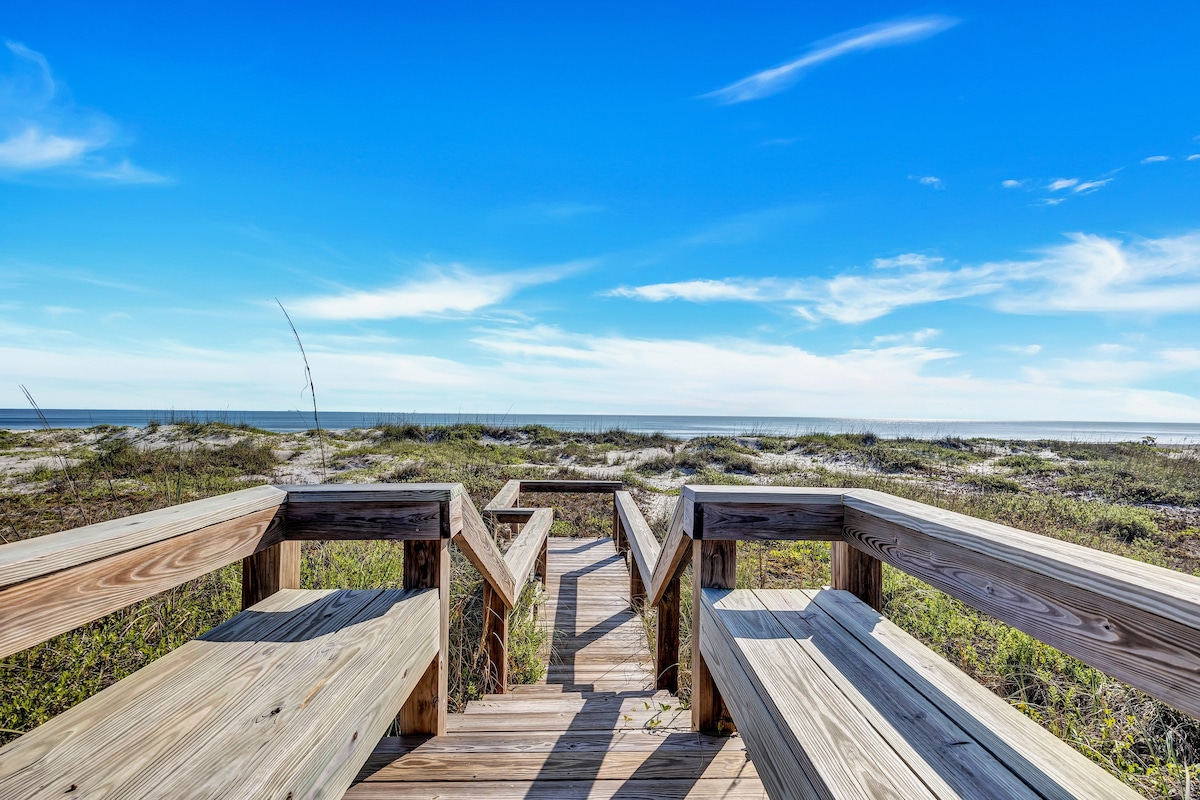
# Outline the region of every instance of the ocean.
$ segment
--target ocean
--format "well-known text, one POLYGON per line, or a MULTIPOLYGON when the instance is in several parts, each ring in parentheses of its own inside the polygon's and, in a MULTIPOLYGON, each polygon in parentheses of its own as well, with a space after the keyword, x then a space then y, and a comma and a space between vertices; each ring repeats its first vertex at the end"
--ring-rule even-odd
MULTIPOLYGON (((565 431, 599 431, 617 428, 642 433, 662 433, 683 439, 709 435, 797 435, 813 433, 873 433, 879 437, 932 439, 950 437, 1025 440, 1050 439, 1087 442, 1139 441, 1148 436, 1163 444, 1200 445, 1200 423, 1063 421, 916 420, 800 417, 586 414, 512 414, 321 412, 321 427, 328 429, 363 428, 385 423, 415 423, 425 425, 476 423, 497 426, 541 425, 565 431)), ((312 413, 303 411, 125 410, 43 409, 43 414, 51 427, 80 428, 103 424, 142 427, 152 422, 193 421, 241 424, 277 432, 300 432, 314 427, 312 413)), ((0 429, 29 430, 44 427, 33 409, 0 409, 0 429)))

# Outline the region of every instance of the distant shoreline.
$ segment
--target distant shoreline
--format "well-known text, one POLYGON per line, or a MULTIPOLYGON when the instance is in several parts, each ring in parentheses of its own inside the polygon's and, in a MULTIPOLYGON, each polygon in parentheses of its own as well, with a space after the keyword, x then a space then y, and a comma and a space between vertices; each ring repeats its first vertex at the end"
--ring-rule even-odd
MULTIPOLYGON (((863 418, 612 414, 516 414, 324 412, 320 416, 323 429, 338 430, 410 423, 428 426, 470 424, 509 428, 539 425, 558 430, 595 432, 616 429, 640 433, 662 433, 682 440, 703 436, 802 435, 816 433, 872 433, 882 438, 938 439, 943 438, 986 438, 1029 441, 1038 439, 1091 442, 1140 441, 1149 436, 1158 444, 1200 445, 1200 423, 1125 422, 1117 421, 984 421, 867 419, 863 418)), ((53 428, 85 428, 100 425, 143 428, 152 423, 211 422, 247 426, 280 433, 303 431, 313 428, 312 412, 294 411, 188 410, 42 409, 47 422, 53 428)), ((0 428, 17 431, 43 428, 44 424, 33 409, 0 409, 0 428)))

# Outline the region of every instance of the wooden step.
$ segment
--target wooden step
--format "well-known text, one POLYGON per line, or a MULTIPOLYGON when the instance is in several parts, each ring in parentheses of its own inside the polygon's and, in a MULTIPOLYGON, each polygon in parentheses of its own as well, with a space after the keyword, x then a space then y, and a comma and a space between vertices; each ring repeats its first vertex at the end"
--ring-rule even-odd
POLYGON ((760 779, 755 777, 733 779, 628 781, 624 780, 528 781, 422 782, 393 783, 367 782, 356 784, 345 795, 346 800, 467 800, 575 800, 652 800, 766 800, 760 779))

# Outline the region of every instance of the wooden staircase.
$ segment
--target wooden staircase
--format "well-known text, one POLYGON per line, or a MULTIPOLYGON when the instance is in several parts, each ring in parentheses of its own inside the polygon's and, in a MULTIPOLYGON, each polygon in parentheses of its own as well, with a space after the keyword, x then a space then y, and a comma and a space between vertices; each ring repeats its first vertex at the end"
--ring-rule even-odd
POLYGON ((539 618, 551 633, 550 665, 544 683, 514 687, 509 694, 488 695, 447 720, 447 735, 385 738, 374 752, 345 798, 653 798, 765 798, 765 792, 740 738, 711 736, 692 732, 690 714, 671 693, 654 690, 653 662, 641 618, 629 607, 628 568, 608 539, 550 539, 546 599, 539 618))

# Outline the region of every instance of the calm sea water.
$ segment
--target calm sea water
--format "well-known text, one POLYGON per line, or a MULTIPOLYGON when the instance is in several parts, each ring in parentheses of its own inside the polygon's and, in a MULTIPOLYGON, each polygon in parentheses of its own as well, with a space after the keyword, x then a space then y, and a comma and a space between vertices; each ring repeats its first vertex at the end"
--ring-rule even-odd
MULTIPOLYGON (((598 431, 616 428, 645 433, 659 432, 682 438, 710 435, 758 434, 791 435, 812 433, 869 432, 888 438, 986 437, 1021 440, 1048 439, 1084 441, 1136 441, 1150 435, 1160 443, 1200 445, 1200 423, 911 420, 797 417, 646 415, 469 414, 322 412, 322 428, 341 429, 407 422, 428 425, 478 423, 500 426, 542 425, 566 431, 598 431)), ((50 409, 42 411, 52 427, 77 428, 103 424, 142 427, 151 422, 196 421, 241 424, 278 432, 304 431, 314 426, 311 413, 296 411, 179 411, 50 409)), ((0 428, 27 430, 43 427, 33 409, 0 409, 0 428)))

